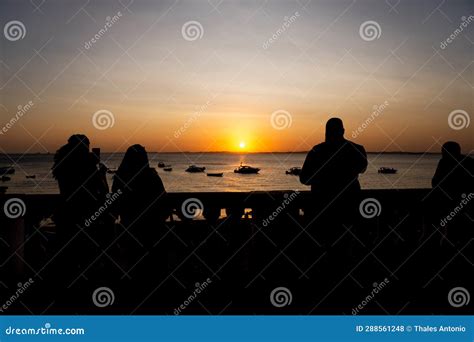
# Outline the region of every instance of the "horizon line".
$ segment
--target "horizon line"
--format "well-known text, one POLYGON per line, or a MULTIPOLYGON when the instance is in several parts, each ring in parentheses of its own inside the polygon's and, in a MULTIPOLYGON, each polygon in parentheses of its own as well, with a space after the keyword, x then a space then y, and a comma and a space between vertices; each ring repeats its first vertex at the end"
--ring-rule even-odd
MULTIPOLYGON (((233 154, 301 154, 305 153, 306 154, 310 151, 147 151, 147 153, 160 154, 201 154, 210 153, 233 154)), ((441 154, 441 152, 412 151, 366 151, 367 154, 441 154)), ((1 152, 0 156, 9 155, 49 155, 57 153, 55 152, 30 152, 26 153, 18 152, 7 152, 5 153, 1 152)), ((124 153, 127 151, 101 151, 102 154, 124 153)))

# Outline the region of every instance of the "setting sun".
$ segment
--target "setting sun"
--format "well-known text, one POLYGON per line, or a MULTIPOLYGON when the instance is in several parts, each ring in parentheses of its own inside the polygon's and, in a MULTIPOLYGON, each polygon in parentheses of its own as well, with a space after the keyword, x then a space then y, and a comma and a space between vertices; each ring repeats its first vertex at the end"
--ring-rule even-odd
POLYGON ((243 141, 242 140, 239 144, 239 147, 242 149, 244 149, 246 146, 245 142, 243 141))

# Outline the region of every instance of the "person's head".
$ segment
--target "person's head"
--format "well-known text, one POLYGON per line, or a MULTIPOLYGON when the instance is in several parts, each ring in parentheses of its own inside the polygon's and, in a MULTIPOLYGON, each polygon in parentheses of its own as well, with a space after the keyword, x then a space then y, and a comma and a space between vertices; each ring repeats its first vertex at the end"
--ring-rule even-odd
POLYGON ((85 152, 85 151, 89 152, 90 142, 86 135, 82 134, 73 134, 68 140, 68 144, 70 148, 80 152, 85 152))
POLYGON ((326 137, 326 141, 335 141, 342 140, 344 135, 344 129, 342 120, 339 118, 332 118, 327 121, 326 126, 326 131, 325 135, 326 137))
POLYGON ((457 159, 461 154, 461 149, 460 145, 456 142, 450 141, 443 143, 442 150, 442 156, 443 158, 452 159, 452 158, 457 159))
POLYGON ((68 139, 67 144, 63 145, 56 153, 54 159, 53 171, 53 175, 56 179, 62 175, 66 175, 72 171, 77 171, 77 166, 84 166, 89 160, 89 150, 90 142, 86 135, 80 134, 74 134, 68 139))
POLYGON ((129 147, 126 152, 119 168, 118 172, 126 172, 124 171, 133 172, 138 172, 144 169, 149 168, 149 162, 147 153, 145 149, 142 145, 136 144, 129 147))

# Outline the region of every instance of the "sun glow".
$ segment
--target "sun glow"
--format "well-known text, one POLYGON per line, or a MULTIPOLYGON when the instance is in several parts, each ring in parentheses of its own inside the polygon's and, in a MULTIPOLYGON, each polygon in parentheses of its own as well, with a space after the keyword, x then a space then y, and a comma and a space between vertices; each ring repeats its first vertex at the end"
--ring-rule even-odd
POLYGON ((242 141, 239 143, 239 147, 242 149, 244 149, 246 147, 246 143, 243 141, 242 141))

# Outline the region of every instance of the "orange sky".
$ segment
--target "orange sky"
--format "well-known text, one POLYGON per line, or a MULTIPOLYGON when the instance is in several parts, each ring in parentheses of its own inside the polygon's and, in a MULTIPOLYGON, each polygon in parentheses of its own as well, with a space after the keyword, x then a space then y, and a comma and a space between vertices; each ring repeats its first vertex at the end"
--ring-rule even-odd
POLYGON ((473 24, 443 50, 439 44, 461 24, 461 16, 469 12, 469 3, 462 1, 442 8, 451 21, 428 6, 411 3, 400 4, 396 13, 385 4, 370 5, 366 2, 315 2, 304 8, 297 2, 241 5, 228 2, 219 7, 219 14, 209 6, 162 1, 158 4, 133 4, 129 11, 120 4, 92 4, 85 9, 93 17, 78 11, 74 2, 67 8, 45 3, 42 17, 27 4, 1 4, 0 12, 5 22, 14 18, 23 22, 27 31, 25 38, 17 41, 1 40, 0 124, 4 129, 0 135, 0 152, 54 152, 72 133, 84 133, 104 151, 124 151, 130 144, 141 143, 151 151, 305 151, 324 139, 323 127, 328 117, 337 116, 344 120, 347 138, 365 145, 367 151, 439 151, 441 142, 452 139, 461 142, 464 152, 473 151, 472 125, 457 129, 452 128, 448 119, 453 111, 463 111, 463 119, 469 120, 474 110, 472 98, 473 74, 472 52, 473 24), (360 28, 366 21, 376 21, 380 28, 380 37, 369 41, 362 39, 360 28), (199 21, 201 37, 191 40, 185 39, 183 28, 188 21, 199 21), (112 17, 119 12, 123 13, 93 45, 86 49, 85 44, 103 28, 106 17, 112 17), (30 102, 34 105, 5 131, 6 125, 16 116, 17 108, 30 102), (113 123, 105 121, 106 130, 94 121, 94 113, 104 113, 113 123), (374 107, 385 103, 385 107, 375 116, 374 107), (371 122, 356 134, 359 127, 371 117, 371 122))

